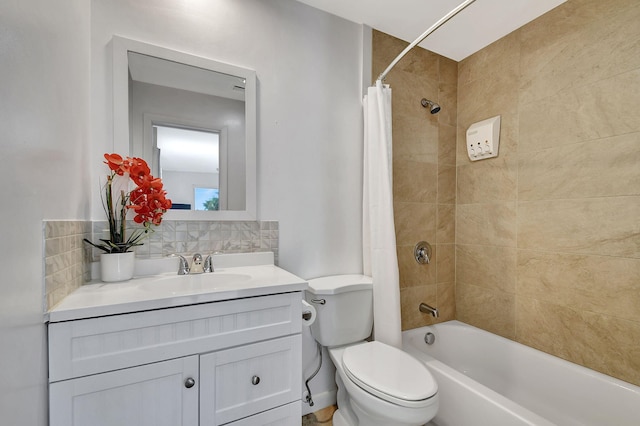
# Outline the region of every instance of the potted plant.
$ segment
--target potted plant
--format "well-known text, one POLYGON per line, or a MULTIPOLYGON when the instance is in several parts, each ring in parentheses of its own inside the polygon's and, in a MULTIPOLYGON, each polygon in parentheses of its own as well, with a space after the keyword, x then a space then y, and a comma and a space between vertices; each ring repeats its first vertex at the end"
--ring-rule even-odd
POLYGON ((103 189, 103 205, 109 226, 109 237, 100 239, 101 243, 94 243, 86 239, 84 241, 105 252, 101 254, 101 280, 106 281, 121 281, 129 279, 133 276, 134 261, 135 255, 131 248, 144 244, 140 242, 153 232, 152 226, 160 225, 164 213, 171 208, 171 200, 167 198, 160 178, 153 177, 147 164, 143 159, 132 157, 123 157, 114 153, 110 154, 106 153, 104 156, 110 171, 103 189), (127 231, 127 213, 131 210, 134 214, 133 221, 143 226, 127 231), (128 191, 130 180, 137 186, 132 190, 128 191))

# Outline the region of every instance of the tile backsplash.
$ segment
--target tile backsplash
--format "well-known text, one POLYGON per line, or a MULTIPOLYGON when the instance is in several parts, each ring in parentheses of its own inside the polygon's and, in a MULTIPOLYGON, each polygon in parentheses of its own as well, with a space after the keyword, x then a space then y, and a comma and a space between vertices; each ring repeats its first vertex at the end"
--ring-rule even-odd
MULTIPOLYGON (((215 252, 230 253, 273 251, 276 264, 278 263, 279 225, 277 221, 176 221, 166 220, 159 226, 153 228, 154 232, 136 250, 136 258, 160 258, 174 253, 183 254, 192 254, 197 252, 207 254, 215 252)), ((44 309, 47 311, 84 283, 91 280, 91 262, 98 261, 101 251, 83 242, 84 238, 97 242, 107 232, 108 226, 106 221, 43 221, 44 254, 44 309)), ((133 229, 137 226, 132 222, 129 229, 133 229)))
MULTIPOLYGON (((273 251, 277 261, 278 255, 278 221, 177 221, 167 220, 157 227, 152 227, 153 231, 149 237, 143 240, 144 244, 135 248, 137 258, 157 258, 176 253, 181 254, 192 254, 198 252, 204 254, 216 252, 235 253, 265 251, 273 251)), ((108 225, 106 221, 92 221, 93 237, 96 241, 108 231, 108 225)), ((93 261, 97 261, 101 250, 93 248, 93 261)), ((134 229, 136 225, 132 222, 128 229, 134 229)))
POLYGON ((43 221, 44 269, 44 310, 46 311, 58 303, 65 297, 90 279, 90 248, 83 242, 83 238, 91 238, 91 222, 85 221, 43 221))

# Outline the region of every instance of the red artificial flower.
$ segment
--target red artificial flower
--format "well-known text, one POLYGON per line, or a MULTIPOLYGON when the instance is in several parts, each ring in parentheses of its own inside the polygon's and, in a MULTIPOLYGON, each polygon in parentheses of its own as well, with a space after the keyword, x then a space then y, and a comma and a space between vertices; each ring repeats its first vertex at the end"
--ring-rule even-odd
POLYGON ((107 161, 104 162, 109 166, 109 168, 117 174, 122 176, 124 174, 126 166, 122 157, 118 154, 113 153, 109 154, 105 153, 104 156, 107 161))
POLYGON ((139 158, 131 158, 131 165, 129 169, 130 176, 136 185, 142 185, 145 181, 147 179, 153 178, 150 173, 150 169, 145 161, 139 158))
POLYGON ((105 162, 112 173, 107 179, 105 187, 105 209, 108 218, 110 235, 109 240, 101 240, 103 244, 95 244, 85 239, 90 244, 109 253, 130 251, 131 246, 142 245, 141 240, 148 236, 152 226, 161 224, 163 214, 172 206, 171 200, 166 198, 166 193, 163 189, 162 179, 153 177, 145 160, 135 157, 123 157, 115 153, 104 153, 105 162), (119 195, 112 193, 112 183, 115 175, 123 176, 128 173, 130 178, 138 186, 128 193, 121 192, 119 201, 112 197, 119 195), (128 209, 135 211, 134 222, 143 224, 144 228, 134 230, 127 238, 125 214, 128 209))

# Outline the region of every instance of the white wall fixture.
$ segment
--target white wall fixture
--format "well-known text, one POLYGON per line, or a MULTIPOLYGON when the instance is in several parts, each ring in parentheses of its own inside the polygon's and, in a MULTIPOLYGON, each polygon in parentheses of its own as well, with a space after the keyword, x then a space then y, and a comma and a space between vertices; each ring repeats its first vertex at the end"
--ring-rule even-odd
POLYGON ((466 145, 469 158, 471 161, 475 161, 494 157, 498 157, 500 130, 501 116, 497 116, 472 124, 466 132, 466 145))

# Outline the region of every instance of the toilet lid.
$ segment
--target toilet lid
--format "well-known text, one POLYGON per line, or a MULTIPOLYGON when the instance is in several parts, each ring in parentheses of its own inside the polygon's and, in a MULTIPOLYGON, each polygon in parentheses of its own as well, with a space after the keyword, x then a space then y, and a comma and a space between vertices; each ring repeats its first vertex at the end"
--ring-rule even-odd
POLYGON ((437 393, 437 384, 426 366, 410 355, 396 348, 376 341, 345 348, 342 358, 342 364, 347 375, 358 386, 370 393, 388 401, 404 406, 413 406, 415 402, 423 401, 432 397, 437 393))

